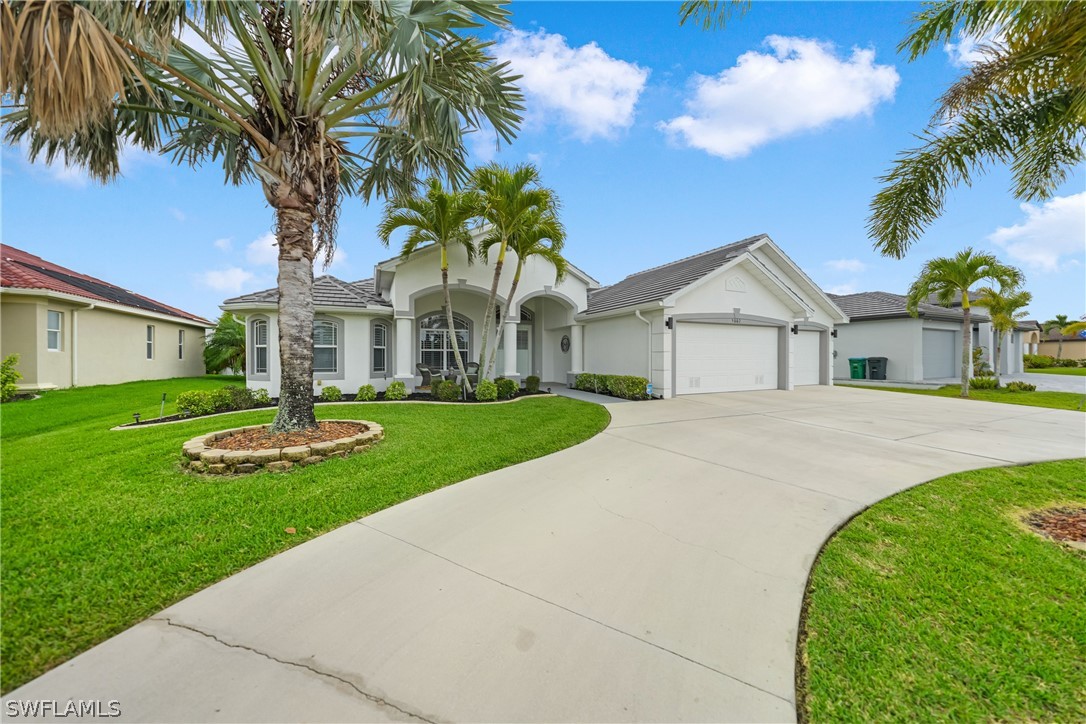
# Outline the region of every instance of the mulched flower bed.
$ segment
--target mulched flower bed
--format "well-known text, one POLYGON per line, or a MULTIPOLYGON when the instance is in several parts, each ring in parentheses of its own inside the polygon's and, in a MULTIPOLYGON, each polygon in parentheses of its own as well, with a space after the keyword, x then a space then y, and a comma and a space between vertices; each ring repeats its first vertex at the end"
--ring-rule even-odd
POLYGON ((1032 528, 1047 537, 1057 540, 1078 543, 1086 543, 1086 508, 1052 508, 1031 513, 1024 518, 1024 522, 1032 528))
POLYGON ((309 429, 295 432, 270 434, 265 430, 258 429, 246 430, 215 440, 214 447, 218 449, 233 450, 262 450, 303 445, 320 442, 326 442, 349 437, 365 431, 369 428, 361 424, 337 421, 335 422, 318 422, 318 429, 309 429))

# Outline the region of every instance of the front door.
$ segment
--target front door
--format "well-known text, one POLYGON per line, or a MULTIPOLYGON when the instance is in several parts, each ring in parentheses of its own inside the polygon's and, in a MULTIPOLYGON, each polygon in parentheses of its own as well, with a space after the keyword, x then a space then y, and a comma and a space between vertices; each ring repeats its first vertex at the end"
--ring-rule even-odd
POLYGON ((531 369, 532 360, 531 347, 531 325, 523 324, 518 324, 516 338, 516 358, 517 372, 522 379, 532 374, 531 369))

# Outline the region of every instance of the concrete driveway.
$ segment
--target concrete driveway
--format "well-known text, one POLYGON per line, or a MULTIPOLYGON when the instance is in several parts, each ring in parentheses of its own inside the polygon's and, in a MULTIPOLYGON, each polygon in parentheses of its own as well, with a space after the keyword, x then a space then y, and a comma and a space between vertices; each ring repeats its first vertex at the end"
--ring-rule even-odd
POLYGON ((802 388, 792 392, 735 393, 612 406, 613 423, 602 435, 566 451, 457 484, 358 521, 244 571, 164 611, 12 693, 7 699, 119 700, 124 719, 144 721, 785 721, 794 719, 794 665, 798 615, 808 570, 823 541, 853 513, 894 492, 947 473, 991 466, 1084 455, 1086 414, 855 389, 802 388))

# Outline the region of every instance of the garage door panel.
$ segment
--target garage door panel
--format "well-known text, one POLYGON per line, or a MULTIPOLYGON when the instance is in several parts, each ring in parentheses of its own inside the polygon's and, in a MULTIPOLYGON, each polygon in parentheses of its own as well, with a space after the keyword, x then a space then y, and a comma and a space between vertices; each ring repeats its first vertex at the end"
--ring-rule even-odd
POLYGON ((769 389, 777 388, 778 330, 774 327, 683 323, 679 325, 676 358, 677 394, 683 394, 769 389))
POLYGON ((928 329, 922 329, 923 358, 923 379, 952 378, 958 376, 956 347, 957 335, 953 330, 928 329))
POLYGON ((793 382, 794 386, 809 385, 816 385, 820 383, 820 332, 814 331, 802 330, 794 337, 793 358, 793 382))

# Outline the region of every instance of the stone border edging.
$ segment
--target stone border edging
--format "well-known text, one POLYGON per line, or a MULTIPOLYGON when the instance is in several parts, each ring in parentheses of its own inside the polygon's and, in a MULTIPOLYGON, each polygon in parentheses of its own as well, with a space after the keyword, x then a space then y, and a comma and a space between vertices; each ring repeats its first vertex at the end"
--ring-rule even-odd
POLYGON ((230 450, 215 448, 209 444, 232 434, 255 429, 265 430, 268 425, 254 425, 213 432, 198 436, 185 442, 182 447, 186 468, 191 472, 209 473, 215 475, 248 474, 263 469, 280 472, 287 471, 296 464, 304 466, 320 462, 330 458, 342 458, 365 451, 384 437, 384 428, 375 422, 363 420, 323 420, 319 422, 339 422, 360 424, 366 427, 363 431, 352 436, 325 442, 317 442, 295 446, 255 450, 230 450))
MULTIPOLYGON (((322 406, 368 404, 412 404, 435 405, 487 405, 508 404, 531 398, 560 397, 554 393, 538 393, 540 394, 522 396, 507 400, 498 400, 491 402, 444 402, 425 400, 391 400, 323 402, 315 403, 315 405, 322 406)), ((139 425, 126 424, 113 427, 109 431, 121 431, 145 429, 171 424, 189 423, 194 421, 229 415, 251 412, 257 412, 262 410, 275 411, 277 406, 258 408, 250 408, 242 410, 236 410, 162 422, 157 422, 150 420, 143 422, 139 425)), ((343 420, 349 422, 352 420, 343 420)))

